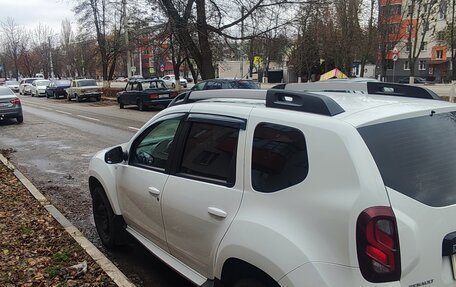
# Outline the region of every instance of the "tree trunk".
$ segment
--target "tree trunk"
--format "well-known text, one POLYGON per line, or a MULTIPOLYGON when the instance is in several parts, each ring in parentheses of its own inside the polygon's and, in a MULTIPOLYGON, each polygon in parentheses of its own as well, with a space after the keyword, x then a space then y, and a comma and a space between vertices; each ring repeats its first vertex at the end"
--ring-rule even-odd
POLYGON ((197 16, 197 23, 199 46, 202 55, 205 55, 201 59, 200 67, 202 79, 208 79, 215 78, 215 70, 213 66, 213 57, 209 41, 209 32, 207 26, 206 11, 205 0, 196 0, 197 16))

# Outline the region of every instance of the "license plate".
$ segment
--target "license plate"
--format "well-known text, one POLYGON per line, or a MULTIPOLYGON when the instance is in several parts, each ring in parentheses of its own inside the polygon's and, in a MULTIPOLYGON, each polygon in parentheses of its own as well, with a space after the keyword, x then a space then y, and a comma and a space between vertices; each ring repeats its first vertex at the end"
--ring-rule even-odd
POLYGON ((169 94, 163 94, 159 95, 159 98, 168 98, 169 96, 169 94))

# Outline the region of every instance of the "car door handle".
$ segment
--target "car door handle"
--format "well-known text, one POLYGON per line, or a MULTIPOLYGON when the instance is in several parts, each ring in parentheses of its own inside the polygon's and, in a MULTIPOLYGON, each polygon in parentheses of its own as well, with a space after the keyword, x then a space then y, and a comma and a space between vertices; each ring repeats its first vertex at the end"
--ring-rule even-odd
POLYGON ((209 213, 218 217, 225 218, 226 218, 227 214, 226 212, 218 208, 214 207, 208 207, 208 213, 209 213))
POLYGON ((160 190, 154 187, 149 187, 148 190, 148 192, 154 196, 156 196, 160 195, 160 190))

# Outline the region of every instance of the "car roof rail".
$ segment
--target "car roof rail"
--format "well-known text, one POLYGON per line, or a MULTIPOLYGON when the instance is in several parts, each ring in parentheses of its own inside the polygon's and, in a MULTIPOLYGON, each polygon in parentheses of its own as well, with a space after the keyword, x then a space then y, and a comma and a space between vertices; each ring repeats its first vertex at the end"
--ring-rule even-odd
POLYGON ((399 84, 395 83, 375 82, 367 82, 367 90, 369 94, 406 97, 426 99, 441 100, 441 98, 434 92, 428 89, 422 87, 410 85, 399 84))
POLYGON ((276 88, 294 91, 333 92, 346 93, 359 93, 380 95, 393 96, 427 99, 440 100, 442 99, 434 92, 423 87, 395 83, 379 82, 342 82, 320 81, 322 82, 302 83, 293 83, 284 85, 282 84, 273 87, 276 88))
POLYGON ((345 111, 337 102, 328 96, 310 93, 295 91, 289 91, 281 89, 260 90, 250 89, 223 89, 219 90, 192 91, 183 93, 174 98, 168 107, 204 100, 217 99, 240 99, 261 100, 266 101, 266 107, 284 109, 311 113, 323 115, 333 116, 345 111))
POLYGON ((324 95, 294 91, 288 91, 281 89, 271 89, 267 91, 266 100, 266 106, 276 108, 292 110, 305 112, 323 115, 332 116, 345 112, 345 111, 336 101, 329 97, 324 95))

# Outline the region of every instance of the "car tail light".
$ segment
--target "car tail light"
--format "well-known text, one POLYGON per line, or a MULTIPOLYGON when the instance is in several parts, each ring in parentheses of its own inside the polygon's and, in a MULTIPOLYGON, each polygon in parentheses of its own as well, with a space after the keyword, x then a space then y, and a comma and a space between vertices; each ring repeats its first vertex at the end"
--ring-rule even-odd
POLYGON ((12 99, 10 102, 11 104, 16 105, 21 105, 21 102, 19 98, 14 98, 16 99, 12 99))
POLYGON ((170 97, 173 98, 177 96, 178 94, 179 93, 175 91, 171 91, 170 93, 170 97))
POLYGON ((150 95, 149 93, 149 99, 158 99, 159 98, 159 94, 155 93, 151 93, 150 95))
POLYGON ((395 281, 400 280, 401 270, 399 241, 395 216, 391 208, 379 206, 366 209, 359 215, 357 222, 356 234, 357 238, 357 252, 360 270, 364 278, 369 281, 375 283, 395 281))

